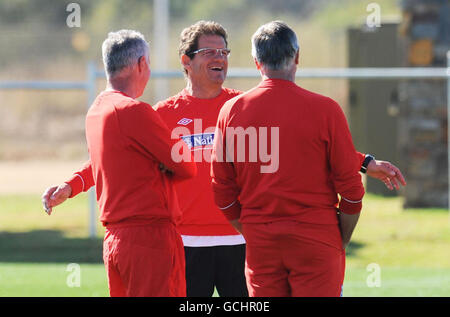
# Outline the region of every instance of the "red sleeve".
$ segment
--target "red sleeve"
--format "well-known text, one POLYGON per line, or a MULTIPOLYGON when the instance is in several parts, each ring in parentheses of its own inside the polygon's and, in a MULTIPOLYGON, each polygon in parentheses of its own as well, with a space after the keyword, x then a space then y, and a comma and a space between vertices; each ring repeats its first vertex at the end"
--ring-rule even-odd
POLYGON ((74 173, 73 175, 66 183, 70 185, 72 190, 72 195, 68 198, 71 198, 77 195, 81 192, 85 192, 89 190, 93 186, 95 185, 92 172, 91 162, 87 161, 80 170, 74 173))
POLYGON ((236 174, 232 162, 226 162, 226 144, 225 125, 224 111, 221 111, 219 116, 215 133, 213 147, 211 157, 211 166, 212 188, 216 205, 223 213, 228 220, 240 219, 241 207, 239 200, 240 189, 236 182, 236 174))
POLYGON ((186 143, 181 140, 171 138, 171 134, 167 126, 162 120, 160 116, 150 105, 143 103, 137 103, 119 110, 117 114, 120 128, 122 133, 130 139, 131 146, 150 155, 156 160, 165 165, 169 170, 173 172, 175 179, 183 179, 190 178, 196 175, 197 171, 196 164, 186 143), (175 154, 174 149, 179 149, 175 154))
POLYGON ((330 124, 330 141, 328 145, 328 151, 330 162, 332 179, 336 191, 341 197, 339 204, 339 210, 344 213, 351 214, 360 213, 362 206, 362 199, 365 193, 359 172, 362 162, 360 162, 361 157, 360 153, 357 153, 354 147, 347 121, 343 112, 339 105, 333 101, 334 109, 330 124))
POLYGON ((360 169, 363 163, 365 158, 365 154, 358 152, 357 153, 359 160, 359 167, 360 169))

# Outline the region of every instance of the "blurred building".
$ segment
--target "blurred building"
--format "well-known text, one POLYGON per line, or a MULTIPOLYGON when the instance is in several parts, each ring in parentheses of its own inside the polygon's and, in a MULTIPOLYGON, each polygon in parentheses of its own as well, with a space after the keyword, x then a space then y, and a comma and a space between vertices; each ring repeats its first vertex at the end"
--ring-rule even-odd
MULTIPOLYGON (((380 159, 390 160, 400 167, 409 184, 403 190, 405 207, 448 207, 447 100, 446 81, 441 79, 422 79, 417 80, 351 80, 349 85, 350 117, 350 124, 357 149, 364 152, 373 154, 380 159)), ((372 28, 363 27, 348 30, 349 58, 349 67, 447 67, 446 53, 450 48, 450 0, 403 0, 401 4, 403 14, 401 23, 383 23, 380 27, 372 28)), ((368 192, 386 195, 396 194, 387 190, 381 182, 368 178, 366 186, 368 192)))
MULTIPOLYGON (((372 154, 377 158, 398 163, 401 157, 398 151, 398 116, 399 112, 398 103, 398 80, 372 79, 351 79, 349 83, 349 122, 355 146, 359 151, 372 154)), ((348 42, 349 48, 348 67, 397 67, 401 65, 403 55, 398 36, 398 23, 383 24, 375 29, 365 27, 348 29, 348 42)), ((371 178, 367 178, 365 186, 367 192, 388 196, 397 195, 395 191, 388 190, 384 184, 378 180, 371 178)))

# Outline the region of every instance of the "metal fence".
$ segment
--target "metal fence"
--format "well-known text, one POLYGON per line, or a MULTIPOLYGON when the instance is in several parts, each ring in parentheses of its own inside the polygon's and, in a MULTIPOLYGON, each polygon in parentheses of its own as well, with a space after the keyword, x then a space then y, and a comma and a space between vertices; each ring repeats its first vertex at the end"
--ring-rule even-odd
MULTIPOLYGON (((403 68, 401 67, 389 68, 307 68, 299 69, 296 74, 296 78, 313 79, 362 79, 366 80, 375 79, 447 79, 447 119, 450 123, 450 50, 447 54, 447 67, 435 68, 425 67, 403 68)), ((90 62, 87 66, 87 76, 85 81, 71 82, 39 81, 10 81, 0 82, 0 90, 76 90, 84 90, 87 94, 87 108, 91 105, 95 99, 97 92, 97 80, 106 78, 104 71, 97 69, 94 62, 90 62)), ((97 233, 96 231, 97 215, 96 198, 94 189, 90 189, 89 194, 89 237, 95 237, 97 233)), ((259 78, 260 74, 256 69, 234 68, 229 68, 227 78, 259 78)), ((182 72, 178 70, 152 70, 152 79, 164 79, 183 78, 182 72)), ((448 129, 447 144, 447 149, 450 149, 450 129, 448 129)), ((450 167, 450 154, 448 156, 448 166, 450 167)), ((450 168, 448 173, 449 185, 450 183, 450 168)), ((450 186, 449 187, 449 198, 450 196, 450 186)))

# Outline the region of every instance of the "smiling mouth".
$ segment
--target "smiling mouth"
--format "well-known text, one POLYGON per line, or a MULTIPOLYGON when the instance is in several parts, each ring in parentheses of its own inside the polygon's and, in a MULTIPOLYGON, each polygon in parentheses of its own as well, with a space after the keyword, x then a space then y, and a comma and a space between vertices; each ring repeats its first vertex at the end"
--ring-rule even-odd
POLYGON ((223 67, 210 67, 211 70, 216 71, 223 71, 223 67))

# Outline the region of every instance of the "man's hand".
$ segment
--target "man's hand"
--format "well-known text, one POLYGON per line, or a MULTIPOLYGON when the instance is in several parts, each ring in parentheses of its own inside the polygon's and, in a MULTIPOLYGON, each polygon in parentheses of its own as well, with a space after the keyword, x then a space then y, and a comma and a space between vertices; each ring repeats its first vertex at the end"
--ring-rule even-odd
POLYGON ((385 161, 376 160, 372 160, 368 165, 366 174, 371 177, 378 179, 385 183, 386 187, 391 190, 400 188, 399 184, 405 186, 406 182, 400 170, 395 166, 389 162, 385 161))
POLYGON ((52 208, 64 202, 68 198, 69 198, 72 192, 72 189, 70 185, 64 182, 62 185, 49 187, 42 196, 42 201, 44 208, 48 215, 51 215, 52 211, 52 208))
POLYGON ((173 175, 173 172, 166 167, 163 163, 160 163, 159 166, 159 168, 161 172, 166 174, 169 175, 173 175))

